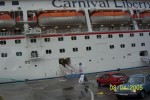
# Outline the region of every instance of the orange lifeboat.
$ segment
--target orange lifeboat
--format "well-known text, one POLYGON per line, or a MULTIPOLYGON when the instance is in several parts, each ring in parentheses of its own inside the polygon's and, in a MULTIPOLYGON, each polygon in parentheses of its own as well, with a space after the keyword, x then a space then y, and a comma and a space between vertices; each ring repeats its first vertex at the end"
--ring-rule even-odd
POLYGON ((142 22, 145 23, 146 23, 150 22, 150 12, 146 12, 141 14, 140 13, 140 18, 142 18, 142 22))
POLYGON ((102 11, 94 11, 91 15, 91 23, 94 24, 103 24, 118 23, 127 23, 131 21, 131 17, 129 13, 128 12, 116 11, 104 11, 106 12, 102 11))
POLYGON ((69 11, 71 12, 63 11, 61 12, 49 12, 40 14, 38 18, 38 22, 40 26, 48 26, 63 25, 78 25, 85 24, 85 17, 83 13, 84 12, 69 11))
POLYGON ((15 26, 16 22, 15 21, 11 16, 7 14, 2 14, 4 15, 0 15, 0 27, 11 27, 15 26))

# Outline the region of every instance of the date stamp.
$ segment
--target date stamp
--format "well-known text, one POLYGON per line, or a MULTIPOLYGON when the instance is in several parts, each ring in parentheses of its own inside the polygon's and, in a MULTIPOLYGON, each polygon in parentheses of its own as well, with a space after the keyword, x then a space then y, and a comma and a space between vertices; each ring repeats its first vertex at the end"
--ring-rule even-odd
POLYGON ((113 91, 118 90, 143 90, 143 86, 141 85, 119 85, 118 87, 115 85, 110 85, 109 89, 111 90, 115 90, 113 91))

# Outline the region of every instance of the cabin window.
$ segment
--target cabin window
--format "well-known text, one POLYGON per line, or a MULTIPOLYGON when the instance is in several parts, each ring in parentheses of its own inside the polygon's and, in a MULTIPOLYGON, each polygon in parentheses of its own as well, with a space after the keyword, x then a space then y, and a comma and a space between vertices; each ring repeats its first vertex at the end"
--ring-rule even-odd
POLYGON ((77 52, 78 50, 78 48, 73 48, 73 52, 77 52))
POLYGON ((139 33, 140 37, 141 36, 145 35, 143 33, 139 33))
POLYGON ((30 39, 31 44, 32 43, 36 43, 36 39, 30 39))
POLYGON ((90 39, 90 36, 85 36, 85 39, 90 39))
POLYGON ((97 39, 101 39, 101 35, 97 35, 97 39))
POLYGON ((2 58, 7 57, 7 53, 1 53, 1 57, 4 57, 2 58))
POLYGON ((141 43, 141 46, 145 46, 145 43, 141 43))
POLYGON ((39 57, 38 56, 38 51, 32 51, 31 54, 31 58, 39 57))
POLYGON ((110 35, 109 33, 108 38, 113 38, 113 35, 110 35))
POLYGON ((132 43, 131 46, 134 47, 137 45, 134 43, 132 43))
POLYGON ((140 51, 139 54, 141 56, 148 56, 148 51, 140 51))
POLYGON ((46 54, 51 54, 53 52, 50 50, 46 50, 46 54))
POLYGON ((64 53, 65 51, 65 49, 60 49, 60 53, 64 53))
POLYGON ((88 51, 91 51, 91 47, 86 47, 87 52, 88 51))
POLYGON ((44 41, 46 42, 50 42, 50 38, 45 38, 44 41))
POLYGON ((58 40, 59 41, 63 41, 65 39, 63 37, 59 37, 58 40))
POLYGON ((76 36, 72 36, 71 39, 72 40, 76 40, 77 39, 76 36))
POLYGON ((17 44, 20 44, 21 42, 21 40, 15 40, 16 45, 17 44))
POLYGON ((2 41, 0 41, 0 45, 6 45, 6 41, 4 40, 2 41))
POLYGON ((120 46, 121 48, 125 48, 125 44, 121 44, 120 46))
POLYGON ((22 52, 16 52, 16 56, 22 56, 22 52))
POLYGON ((110 45, 110 49, 114 49, 114 45, 110 45))
POLYGON ((5 2, 4 1, 0 1, 0 6, 4 6, 5 4, 5 2))
POLYGON ((122 38, 123 36, 123 34, 119 34, 119 37, 122 38))
POLYGON ((12 5, 19 5, 19 1, 12 1, 12 5))
POLYGON ((130 33, 130 37, 134 37, 134 34, 132 33, 130 33))

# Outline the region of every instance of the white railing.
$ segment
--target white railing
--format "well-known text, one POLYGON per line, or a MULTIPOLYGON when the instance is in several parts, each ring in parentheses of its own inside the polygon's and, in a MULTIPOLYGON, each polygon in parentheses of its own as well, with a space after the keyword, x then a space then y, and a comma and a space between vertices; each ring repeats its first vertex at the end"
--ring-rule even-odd
POLYGON ((49 29, 41 33, 48 33, 46 34, 57 33, 77 33, 81 32, 79 33, 83 32, 87 32, 88 31, 87 28, 72 28, 68 29, 49 29))
POLYGON ((30 28, 25 30, 26 35, 29 34, 41 34, 42 33, 41 28, 30 28))
POLYGON ((16 36, 25 35, 21 32, 15 32, 17 33, 13 32, 0 32, 0 36, 3 37, 14 36, 16 36))
POLYGON ((69 74, 67 70, 63 65, 59 64, 60 69, 62 69, 62 70, 66 75, 69 74))
POLYGON ((61 65, 60 63, 59 66, 66 75, 70 75, 71 73, 71 71, 69 67, 61 65))
POLYGON ((79 74, 79 70, 75 68, 72 66, 65 64, 65 66, 64 66, 60 64, 59 65, 62 70, 66 75, 79 74))
POLYGON ((116 31, 120 30, 121 31, 128 30, 132 30, 131 27, 113 27, 115 28, 107 27, 93 27, 93 31, 100 31, 104 32, 107 31, 116 31))

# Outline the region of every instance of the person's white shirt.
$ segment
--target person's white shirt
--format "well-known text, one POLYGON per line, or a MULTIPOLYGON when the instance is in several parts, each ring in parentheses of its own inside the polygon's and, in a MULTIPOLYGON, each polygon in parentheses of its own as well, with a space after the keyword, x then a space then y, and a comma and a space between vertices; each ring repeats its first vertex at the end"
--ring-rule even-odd
POLYGON ((84 81, 84 75, 80 75, 79 82, 79 83, 83 83, 84 81))

